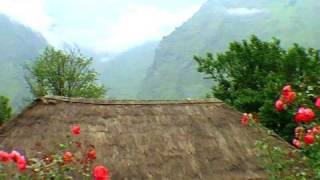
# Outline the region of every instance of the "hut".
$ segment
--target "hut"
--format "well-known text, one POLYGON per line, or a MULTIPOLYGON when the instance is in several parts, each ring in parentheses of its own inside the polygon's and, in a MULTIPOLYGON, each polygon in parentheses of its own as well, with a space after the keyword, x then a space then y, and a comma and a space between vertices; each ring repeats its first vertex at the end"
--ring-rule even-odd
MULTIPOLYGON (((64 141, 70 132, 70 126, 78 123, 81 127, 80 139, 95 145, 97 152, 98 162, 107 165, 110 170, 112 179, 134 179, 138 180, 147 179, 194 180, 201 179, 206 180, 225 179, 229 180, 254 179, 266 179, 266 172, 260 165, 253 147, 255 142, 262 135, 254 129, 242 126, 240 122, 241 114, 219 101, 194 101, 190 100, 174 101, 128 101, 106 100, 96 100, 76 98, 52 97, 44 97, 37 100, 20 114, 14 118, 6 125, 0 128, 0 143, 3 148, 12 149, 24 149, 26 154, 30 155, 35 144, 41 144, 46 147, 52 147, 57 143, 64 141)), ((278 143, 283 141, 275 137, 273 142, 278 143)))

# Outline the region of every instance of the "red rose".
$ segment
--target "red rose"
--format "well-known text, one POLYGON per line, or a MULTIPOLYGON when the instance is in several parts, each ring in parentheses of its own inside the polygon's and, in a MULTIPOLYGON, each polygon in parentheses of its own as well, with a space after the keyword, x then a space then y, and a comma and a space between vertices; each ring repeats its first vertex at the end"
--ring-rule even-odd
POLYGON ((275 107, 277 111, 281 111, 285 109, 285 105, 282 100, 277 100, 275 103, 275 107))
POLYGON ((90 150, 87 154, 88 159, 89 159, 93 160, 96 159, 96 151, 94 150, 90 150))
POLYGON ((10 158, 10 156, 7 152, 1 151, 0 152, 0 161, 4 163, 5 163, 9 162, 10 158))
POLYGON ((295 116, 295 119, 297 123, 303 122, 307 123, 311 121, 315 118, 315 114, 312 109, 308 108, 304 108, 303 107, 299 108, 299 109, 295 116))
POLYGON ((291 85, 286 85, 282 90, 282 95, 287 96, 289 92, 293 92, 292 91, 291 85))
POLYGON ((310 145, 308 144, 313 144, 315 140, 315 139, 313 134, 307 134, 304 138, 305 145, 306 144, 310 145))
POLYGON ((95 179, 96 180, 107 180, 111 179, 109 177, 109 170, 105 167, 101 165, 97 166, 96 166, 93 171, 93 175, 95 179))
POLYGON ((26 161, 24 156, 20 156, 16 164, 18 169, 21 171, 24 171, 26 169, 27 161, 26 161))
POLYGON ((315 118, 315 114, 312 109, 308 108, 306 108, 305 111, 306 120, 304 121, 308 122, 314 119, 315 118))
POLYGON ((293 102, 296 98, 296 93, 294 92, 289 92, 285 95, 283 95, 283 96, 286 101, 286 103, 290 104, 293 103, 293 102))
POLYGON ((244 113, 241 119, 241 123, 244 125, 247 125, 249 121, 249 115, 246 113, 244 113))
POLYGON ((14 150, 9 154, 11 160, 15 162, 17 162, 19 159, 21 155, 20 153, 14 150))
POLYGON ((295 117, 295 121, 298 123, 299 123, 303 122, 305 118, 304 119, 304 115, 300 113, 296 113, 295 117))
POLYGON ((70 152, 65 152, 63 156, 63 159, 65 163, 67 163, 71 162, 73 158, 73 154, 70 152))
POLYGON ((300 149, 301 147, 301 142, 299 141, 300 140, 294 139, 292 143, 296 148, 300 149))
POLYGON ((79 125, 76 125, 72 126, 71 130, 73 135, 79 135, 80 133, 80 126, 79 125))
POLYGON ((316 99, 315 106, 320 109, 320 98, 319 97, 316 99))

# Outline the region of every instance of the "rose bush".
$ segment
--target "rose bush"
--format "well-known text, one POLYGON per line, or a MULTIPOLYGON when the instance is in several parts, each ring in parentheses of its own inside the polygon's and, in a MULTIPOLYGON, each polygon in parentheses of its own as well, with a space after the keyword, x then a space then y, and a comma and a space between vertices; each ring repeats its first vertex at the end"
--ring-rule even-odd
MULTIPOLYGON (((296 123, 296 127, 293 133, 292 145, 296 148, 287 152, 286 152, 285 148, 269 144, 269 142, 266 138, 257 141, 256 145, 260 151, 259 157, 260 156, 265 167, 268 171, 271 179, 320 179, 320 128, 319 124, 320 120, 320 99, 319 95, 313 94, 312 91, 313 87, 309 87, 307 91, 295 92, 290 85, 286 85, 283 89, 278 99, 275 101, 274 106, 277 112, 281 115, 291 115, 293 123, 296 123)), ((241 117, 241 123, 245 125, 249 123, 260 130, 263 127, 256 123, 254 118, 246 113, 241 117)))
POLYGON ((9 153, 5 151, 0 151, 0 179, 70 179, 84 179, 105 180, 109 180, 109 170, 105 166, 101 165, 93 167, 94 162, 97 157, 95 148, 92 144, 83 149, 81 142, 74 140, 78 136, 80 135, 80 125, 75 125, 71 127, 72 139, 63 144, 60 144, 56 154, 45 154, 44 152, 40 152, 42 146, 37 143, 36 147, 41 147, 37 151, 39 156, 27 158, 23 153, 16 150, 14 150, 9 153))
POLYGON ((281 46, 280 40, 274 38, 270 41, 265 41, 253 35, 249 39, 240 41, 230 42, 228 50, 215 54, 209 53, 205 56, 195 56, 194 58, 198 65, 198 71, 204 74, 207 78, 212 79, 212 93, 213 97, 217 98, 239 110, 244 112, 259 113, 259 121, 266 127, 273 130, 284 139, 289 142, 292 140, 293 136, 292 132, 295 128, 295 124, 290 113, 277 113, 293 103, 296 97, 302 97, 298 93, 307 91, 311 94, 316 94, 320 95, 320 78, 319 74, 320 66, 320 54, 318 48, 305 48, 295 43, 287 49, 281 46), (277 102, 277 111, 274 107, 275 99, 284 84, 290 84, 297 92, 295 93, 291 91, 289 86, 284 89, 282 96, 277 102))

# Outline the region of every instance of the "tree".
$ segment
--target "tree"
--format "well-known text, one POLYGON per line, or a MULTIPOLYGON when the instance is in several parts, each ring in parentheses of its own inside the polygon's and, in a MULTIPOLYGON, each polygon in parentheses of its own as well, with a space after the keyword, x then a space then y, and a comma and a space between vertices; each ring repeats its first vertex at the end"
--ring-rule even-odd
POLYGON ((244 112, 259 112, 261 122, 267 127, 275 131, 287 140, 291 140, 293 135, 293 130, 295 123, 289 115, 274 111, 274 103, 279 95, 275 92, 279 92, 284 85, 289 84, 298 92, 310 91, 312 85, 312 90, 315 95, 320 95, 319 82, 320 84, 320 60, 318 51, 314 49, 306 49, 296 44, 287 50, 283 49, 280 45, 280 40, 274 39, 270 42, 261 41, 258 37, 253 36, 248 40, 244 40, 241 42, 231 42, 227 51, 223 53, 218 53, 215 57, 209 53, 204 57, 195 56, 194 58, 198 64, 198 71, 207 75, 214 80, 216 85, 213 88, 213 95, 218 98, 244 112))
POLYGON ((3 96, 0 96, 0 125, 4 123, 6 120, 10 119, 12 110, 9 104, 9 99, 3 96))
POLYGON ((47 95, 51 95, 71 97, 99 98, 104 97, 106 90, 104 86, 97 83, 97 74, 94 69, 91 69, 90 66, 92 63, 92 58, 88 58, 83 56, 79 51, 72 51, 68 52, 56 49, 52 47, 47 47, 42 54, 38 57, 34 63, 26 65, 27 74, 26 79, 32 93, 35 97, 39 97, 47 95))

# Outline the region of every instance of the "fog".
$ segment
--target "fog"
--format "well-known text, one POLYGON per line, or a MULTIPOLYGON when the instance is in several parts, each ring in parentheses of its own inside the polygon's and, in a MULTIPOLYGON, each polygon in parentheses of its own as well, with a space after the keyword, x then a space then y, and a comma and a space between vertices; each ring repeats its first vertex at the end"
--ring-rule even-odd
POLYGON ((169 0, 89 0, 27 0, 1 0, 0 5, 0 13, 7 15, 12 19, 29 27, 36 31, 40 32, 48 41, 51 44, 58 47, 62 47, 64 43, 73 44, 93 50, 97 52, 103 52, 118 53, 149 41, 159 40, 164 36, 170 33, 193 15, 200 7, 204 0, 177 0, 173 1, 169 0))

